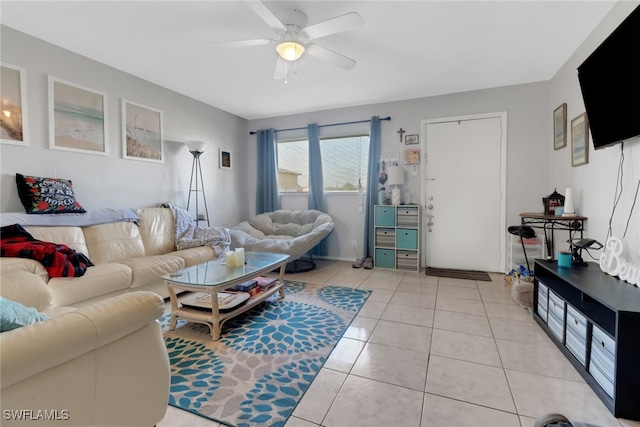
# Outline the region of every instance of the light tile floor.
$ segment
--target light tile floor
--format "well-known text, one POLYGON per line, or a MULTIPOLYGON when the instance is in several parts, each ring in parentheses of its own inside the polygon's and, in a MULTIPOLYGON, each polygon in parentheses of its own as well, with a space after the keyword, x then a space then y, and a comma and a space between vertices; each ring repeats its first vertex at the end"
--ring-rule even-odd
MULTIPOLYGON (((570 420, 587 422, 599 427, 640 427, 640 422, 615 419, 560 351, 534 321, 530 313, 513 302, 502 274, 493 274, 491 283, 426 276, 422 273, 375 269, 354 269, 349 262, 319 261, 317 269, 304 273, 287 275, 288 279, 368 289, 373 293, 338 344, 284 427, 378 427, 406 426, 411 427, 532 427, 538 417, 551 412, 564 413, 570 420)), ((169 406, 161 427, 217 427, 217 423, 169 406)))

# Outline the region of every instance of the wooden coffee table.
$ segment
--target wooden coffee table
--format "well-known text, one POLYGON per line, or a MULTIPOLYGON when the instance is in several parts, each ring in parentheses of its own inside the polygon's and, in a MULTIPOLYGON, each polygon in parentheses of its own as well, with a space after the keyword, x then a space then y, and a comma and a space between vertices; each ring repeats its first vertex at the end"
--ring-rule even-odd
POLYGON ((219 340, 222 323, 253 307, 279 291, 281 298, 285 298, 284 285, 284 277, 285 269, 289 255, 276 253, 246 252, 245 257, 245 265, 241 267, 227 267, 223 257, 204 263, 178 270, 173 273, 162 276, 167 285, 171 306, 171 319, 169 329, 174 330, 178 319, 209 325, 212 340, 219 340), (280 267, 278 282, 269 288, 259 292, 237 308, 224 312, 220 312, 218 304, 218 292, 265 274, 280 267), (195 292, 210 293, 211 308, 202 308, 182 305, 177 297, 176 290, 183 290, 195 292))

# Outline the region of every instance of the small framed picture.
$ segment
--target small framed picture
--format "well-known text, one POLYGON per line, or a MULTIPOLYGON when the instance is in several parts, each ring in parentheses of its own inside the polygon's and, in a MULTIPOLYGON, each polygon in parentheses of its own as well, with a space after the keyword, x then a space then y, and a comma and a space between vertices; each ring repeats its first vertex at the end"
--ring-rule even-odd
POLYGON ((572 166, 578 166, 588 164, 589 158, 589 143, 588 120, 586 113, 582 113, 571 121, 571 132, 572 166))
POLYGON ((557 150, 566 147, 567 143, 567 105, 565 102, 554 110, 553 117, 554 143, 554 150, 557 150))
POLYGON ((28 128, 26 122, 26 89, 25 75, 26 73, 24 68, 5 63, 0 63, 0 94, 1 102, 0 125, 0 142, 7 144, 27 146, 29 143, 26 135, 28 128))
POLYGON ((232 168, 231 151, 229 150, 220 148, 219 151, 219 168, 222 169, 230 170, 232 168))
POLYGON ((411 135, 406 135, 405 138, 405 145, 411 145, 418 144, 419 142, 419 135, 417 134, 413 134, 411 135))
POLYGON ((412 165, 419 164, 420 160, 420 150, 418 149, 405 149, 404 152, 405 165, 412 165))
POLYGON ((49 147, 52 149, 107 156, 107 145, 106 100, 106 94, 95 90, 49 76, 48 80, 49 100, 49 147))
POLYGON ((162 117, 162 112, 158 110, 122 99, 122 136, 123 158, 150 162, 163 163, 162 117))

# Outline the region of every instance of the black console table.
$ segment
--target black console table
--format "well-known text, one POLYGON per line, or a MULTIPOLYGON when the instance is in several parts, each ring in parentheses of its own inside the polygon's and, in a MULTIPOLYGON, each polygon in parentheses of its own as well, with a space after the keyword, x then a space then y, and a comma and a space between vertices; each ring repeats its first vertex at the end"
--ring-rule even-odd
POLYGON ((541 213, 520 213, 521 225, 525 225, 534 228, 541 228, 544 230, 545 242, 547 249, 547 256, 552 259, 556 258, 555 254, 554 233, 555 230, 564 230, 569 231, 569 237, 573 239, 574 233, 579 233, 581 238, 583 237, 584 223, 588 218, 583 216, 560 216, 548 215, 541 213))
POLYGON ((583 377, 614 416, 634 420, 640 420, 640 406, 638 398, 640 387, 640 288, 601 272, 598 264, 591 262, 586 267, 558 268, 557 262, 537 259, 535 263, 534 286, 534 318, 583 377))

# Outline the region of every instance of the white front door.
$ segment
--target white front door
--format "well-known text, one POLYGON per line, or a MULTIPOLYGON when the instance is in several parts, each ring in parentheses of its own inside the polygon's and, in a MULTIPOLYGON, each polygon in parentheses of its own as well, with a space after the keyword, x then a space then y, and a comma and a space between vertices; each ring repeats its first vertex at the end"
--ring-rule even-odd
POLYGON ((424 226, 425 260, 428 267, 504 272, 505 206, 503 196, 506 185, 504 176, 506 169, 506 136, 503 131, 506 127, 506 112, 497 114, 450 119, 424 121, 424 148, 426 155, 423 201, 425 216, 424 226))

